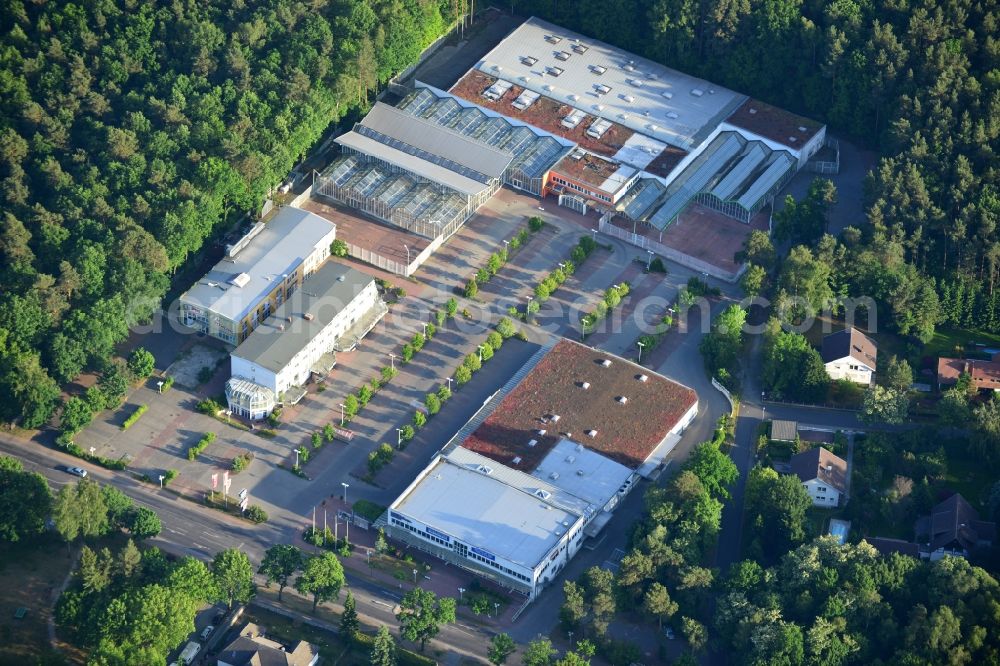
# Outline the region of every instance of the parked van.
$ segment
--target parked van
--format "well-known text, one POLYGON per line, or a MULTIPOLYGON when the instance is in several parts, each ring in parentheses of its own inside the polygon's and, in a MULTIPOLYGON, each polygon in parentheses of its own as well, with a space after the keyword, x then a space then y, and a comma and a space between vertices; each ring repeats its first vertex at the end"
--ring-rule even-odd
POLYGON ((189 666, 201 650, 201 644, 192 641, 187 644, 179 657, 179 661, 187 666, 189 666))

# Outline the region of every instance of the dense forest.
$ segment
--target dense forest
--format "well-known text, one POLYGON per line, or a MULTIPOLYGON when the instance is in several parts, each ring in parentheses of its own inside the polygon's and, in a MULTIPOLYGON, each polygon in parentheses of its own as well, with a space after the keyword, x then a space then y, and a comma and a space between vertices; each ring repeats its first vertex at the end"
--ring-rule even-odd
POLYGON ((835 276, 835 295, 868 295, 876 298, 882 320, 902 333, 926 340, 936 325, 977 326, 1000 332, 1000 298, 994 289, 1000 269, 1000 173, 997 156, 1000 145, 1000 12, 994 0, 833 0, 626 0, 534 3, 523 0, 514 6, 733 88, 828 123, 835 132, 877 148, 882 158, 867 184, 867 226, 857 221, 859 233, 848 238, 846 270, 835 276))
POLYGON ((87 368, 104 369, 115 345, 127 337, 128 326, 149 316, 167 290, 169 276, 218 229, 229 213, 253 210, 336 119, 368 98, 368 91, 410 63, 453 22, 455 4, 446 0, 271 0, 261 2, 188 0, 97 0, 85 3, 0 0, 0 291, 0 420, 34 428, 47 421, 59 401, 59 387, 87 368))

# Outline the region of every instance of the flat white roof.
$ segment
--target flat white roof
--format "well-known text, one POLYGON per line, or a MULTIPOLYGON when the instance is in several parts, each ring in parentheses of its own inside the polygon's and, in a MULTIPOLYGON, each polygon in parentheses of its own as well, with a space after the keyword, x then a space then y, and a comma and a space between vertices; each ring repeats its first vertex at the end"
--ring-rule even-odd
POLYGON ((489 474, 468 469, 440 456, 426 472, 423 477, 393 504, 391 509, 442 532, 468 545, 482 549, 510 562, 534 569, 566 533, 580 518, 540 498, 509 485, 489 474))
POLYGON ((283 207, 235 256, 224 258, 182 296, 182 301, 209 310, 237 322, 281 281, 285 275, 292 273, 319 245, 332 243, 335 235, 335 226, 330 222, 312 213, 293 207, 283 207))
POLYGON ((637 132, 687 150, 696 146, 721 122, 740 106, 747 97, 730 90, 639 57, 628 52, 532 17, 512 32, 478 63, 477 68, 488 74, 523 86, 594 115, 619 123, 637 132), (599 95, 597 86, 609 86, 610 91, 599 95))
MULTIPOLYGON (((563 438, 543 459, 532 473, 533 476, 555 486, 572 495, 585 500, 599 510, 607 504, 629 478, 633 474, 632 470, 576 442, 563 438)), ((573 433, 581 442, 588 437, 586 433, 573 433)))

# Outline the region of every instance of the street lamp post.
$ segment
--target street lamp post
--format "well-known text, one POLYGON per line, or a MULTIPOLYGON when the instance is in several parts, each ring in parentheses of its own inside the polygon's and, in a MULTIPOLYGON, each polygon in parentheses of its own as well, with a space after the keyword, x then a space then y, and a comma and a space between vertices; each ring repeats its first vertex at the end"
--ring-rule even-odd
POLYGON ((409 267, 410 263, 410 251, 407 244, 403 244, 403 246, 407 253, 407 267, 409 267))
POLYGON ((417 577, 418 571, 415 567, 412 571, 414 578, 414 584, 418 583, 417 582, 417 577))
POLYGON ((591 229, 591 233, 593 234, 593 238, 596 244, 596 238, 598 231, 595 227, 594 229, 591 229))
POLYGON ((647 250, 648 257, 647 268, 646 266, 647 273, 651 268, 651 262, 654 254, 651 250, 647 250))
POLYGON ((158 392, 162 394, 162 388, 164 384, 164 381, 160 380, 158 382, 157 380, 158 392))
POLYGON ((347 504, 347 491, 349 487, 349 483, 343 482, 341 484, 343 488, 343 500, 344 504, 347 504))
POLYGON ((396 428, 397 432, 397 450, 401 449, 401 444, 403 429, 399 428, 396 428))
POLYGON ((450 394, 451 391, 451 385, 453 381, 453 378, 451 377, 447 377, 446 380, 448 384, 448 388, 450 394))
POLYGON ((509 241, 508 240, 504 240, 501 242, 503 242, 505 250, 507 250, 509 245, 509 241))
POLYGON ((465 590, 465 588, 459 587, 458 590, 460 594, 460 603, 461 603, 463 599, 463 595, 465 590))
POLYGON ((422 324, 423 328, 423 334, 426 338, 426 333, 428 324, 427 322, 423 322, 422 324))
POLYGON ((232 410, 228 408, 226 412, 227 416, 227 425, 231 424, 231 420, 232 410))
POLYGON ((638 359, 638 363, 641 364, 641 357, 642 351, 645 345, 642 341, 638 341, 637 344, 639 350, 638 359))
POLYGON ((394 353, 389 353, 391 366, 391 369, 394 370, 394 360, 396 356, 394 353))
POLYGON ((294 449, 296 457, 295 467, 298 468, 299 466, 299 460, 300 452, 298 448, 294 449))
POLYGON ((94 455, 96 451, 96 447, 92 446, 89 449, 90 453, 92 456, 94 455))
POLYGON ((160 489, 164 488, 163 487, 163 482, 165 478, 165 476, 163 475, 159 475, 159 479, 160 489))
POLYGON ((498 616, 498 611, 500 603, 498 602, 494 602, 495 615, 494 616, 496 619, 498 616))
POLYGON ((478 346, 478 350, 479 360, 481 364, 483 360, 483 347, 485 347, 481 344, 479 345, 478 346))
POLYGON ((343 427, 345 424, 345 406, 342 402, 339 406, 341 410, 341 426, 343 427))
POLYGON ((765 393, 763 389, 761 392, 761 403, 762 417, 762 421, 766 420, 765 419, 765 414, 766 412, 764 402, 764 397, 765 393))

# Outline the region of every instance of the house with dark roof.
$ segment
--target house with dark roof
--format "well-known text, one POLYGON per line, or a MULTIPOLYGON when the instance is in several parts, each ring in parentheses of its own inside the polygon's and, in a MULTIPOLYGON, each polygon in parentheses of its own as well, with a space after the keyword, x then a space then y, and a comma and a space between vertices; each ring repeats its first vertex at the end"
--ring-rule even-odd
POLYGON ((948 358, 942 357, 938 359, 937 373, 938 389, 942 390, 957 383, 963 374, 968 374, 973 388, 977 390, 1000 390, 1000 355, 994 355, 993 360, 948 358))
POLYGON ((872 537, 864 539, 882 555, 887 557, 894 553, 898 553, 916 558, 920 557, 919 546, 915 543, 909 542, 901 539, 882 537, 872 537))
POLYGON ((978 513, 961 494, 956 493, 934 507, 930 515, 921 517, 915 524, 915 530, 922 557, 935 561, 947 555, 966 557, 977 548, 990 546, 996 538, 996 526, 995 522, 981 521, 978 513))
POLYGON ((831 508, 839 505, 841 497, 846 494, 848 474, 847 462, 822 446, 792 456, 789 461, 790 472, 798 477, 809 494, 815 506, 831 508))
POLYGON ((300 641, 293 646, 287 646, 266 637, 264 628, 250 622, 241 632, 239 636, 221 650, 217 657, 217 666, 315 666, 319 660, 319 647, 305 641, 300 641))
POLYGON ((873 339, 854 328, 850 327, 824 337, 821 350, 821 356, 829 377, 834 380, 845 379, 858 384, 871 385, 876 368, 877 344, 873 339))

